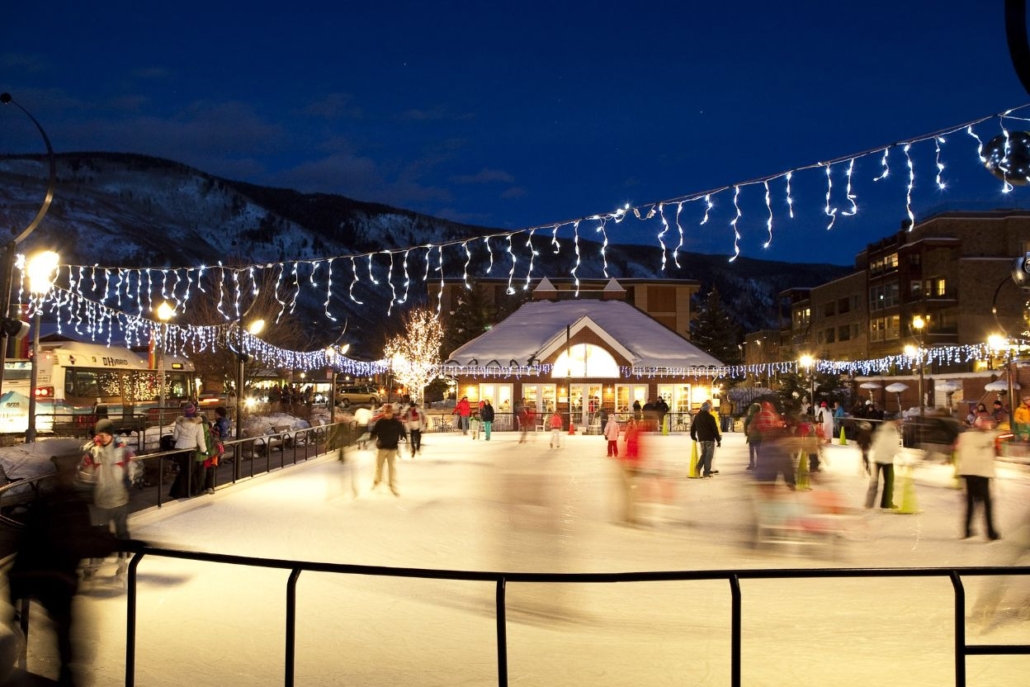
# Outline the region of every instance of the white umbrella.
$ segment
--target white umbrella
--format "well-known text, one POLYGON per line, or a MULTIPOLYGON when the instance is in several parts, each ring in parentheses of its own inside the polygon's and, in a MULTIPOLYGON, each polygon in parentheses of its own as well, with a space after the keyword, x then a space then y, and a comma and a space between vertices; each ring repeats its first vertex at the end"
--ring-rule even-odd
POLYGON ((881 388, 880 384, 872 381, 868 381, 861 384, 860 388, 869 390, 870 400, 874 399, 873 398, 873 390, 881 388))
MULTIPOLYGON (((986 384, 984 388, 987 391, 992 391, 996 392, 1008 390, 1008 382, 1000 379, 993 382, 986 384)), ((1012 389, 1017 390, 1021 388, 1018 382, 1012 381, 1012 389)))
POLYGON ((901 411, 900 394, 909 388, 906 384, 900 382, 896 382, 889 385, 885 388, 886 392, 895 393, 898 404, 898 408, 899 412, 901 411))
POLYGON ((960 383, 953 380, 946 380, 936 384, 935 388, 940 391, 951 394, 963 388, 960 383))

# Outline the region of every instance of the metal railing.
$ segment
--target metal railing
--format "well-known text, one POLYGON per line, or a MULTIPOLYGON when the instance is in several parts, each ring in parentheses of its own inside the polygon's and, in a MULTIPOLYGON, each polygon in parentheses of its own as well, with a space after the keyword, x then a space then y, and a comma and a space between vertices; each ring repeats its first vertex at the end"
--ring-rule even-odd
POLYGON ((742 619, 743 597, 740 580, 842 578, 946 577, 951 581, 954 593, 954 671, 956 687, 966 687, 966 657, 973 655, 1030 655, 1030 645, 1004 644, 967 644, 965 622, 965 593, 962 576, 991 576, 1030 575, 1030 566, 1016 567, 797 569, 681 571, 605 573, 524 573, 466 571, 439 569, 402 568, 283 560, 166 549, 142 546, 136 548, 128 569, 128 583, 126 634, 126 687, 135 687, 137 607, 137 569, 144 557, 151 556, 290 571, 285 590, 286 619, 284 657, 285 665, 284 686, 291 687, 295 684, 295 667, 297 611, 296 590, 302 572, 460 581, 493 582, 495 587, 497 662, 497 679, 499 687, 505 687, 509 684, 506 608, 506 583, 609 584, 614 583, 723 580, 728 582, 731 596, 730 623, 731 657, 729 669, 731 687, 742 685, 742 619))

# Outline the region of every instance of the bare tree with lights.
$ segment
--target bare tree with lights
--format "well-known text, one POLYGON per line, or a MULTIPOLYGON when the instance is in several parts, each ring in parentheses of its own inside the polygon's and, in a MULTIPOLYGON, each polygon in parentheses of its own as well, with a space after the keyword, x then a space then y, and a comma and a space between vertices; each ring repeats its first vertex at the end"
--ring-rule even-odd
POLYGON ((413 400, 421 402, 425 388, 436 375, 437 368, 440 363, 439 351, 443 337, 443 328, 435 312, 428 309, 415 309, 406 316, 404 333, 393 337, 388 340, 384 348, 384 357, 391 361, 392 371, 395 378, 406 386, 413 400))

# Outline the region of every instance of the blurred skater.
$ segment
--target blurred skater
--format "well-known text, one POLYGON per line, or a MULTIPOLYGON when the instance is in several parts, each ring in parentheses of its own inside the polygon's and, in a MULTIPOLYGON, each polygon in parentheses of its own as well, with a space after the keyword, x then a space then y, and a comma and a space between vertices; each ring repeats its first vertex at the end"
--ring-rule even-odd
POLYGON ((549 424, 551 431, 551 436, 549 448, 561 448, 561 434, 563 425, 561 415, 556 409, 550 419, 549 424))
POLYGON ((489 399, 485 399, 481 409, 480 414, 485 441, 490 441, 491 437, 492 425, 495 418, 495 411, 489 399))
POLYGON ((710 402, 706 401, 702 405, 700 410, 691 424, 690 434, 691 439, 700 443, 701 451, 696 468, 698 473, 703 472, 703 477, 710 477, 714 474, 718 474, 718 470, 712 470, 712 463, 716 445, 721 446, 721 435, 716 421, 710 412, 711 406, 710 402))
MULTIPOLYGON (((127 446, 121 437, 115 438, 113 423, 107 418, 97 421, 95 430, 96 435, 80 465, 80 474, 85 473, 91 475, 87 479, 93 486, 94 524, 105 529, 113 528, 116 539, 125 541, 129 540, 128 517, 129 488, 138 470, 133 452, 127 446)), ((127 567, 124 552, 119 552, 116 576, 124 574, 127 567)), ((94 566, 86 570, 91 577, 103 559, 94 559, 94 566)))
POLYGON ((427 419, 424 412, 415 401, 412 401, 404 417, 406 428, 409 434, 409 441, 411 453, 411 458, 414 459, 417 453, 421 453, 421 437, 422 429, 427 425, 427 419))
POLYGON ((975 420, 973 427, 959 436, 956 446, 957 460, 957 473, 963 477, 966 485, 966 501, 964 525, 964 539, 972 536, 972 521, 976 503, 982 504, 986 535, 989 540, 999 540, 999 535, 994 526, 992 515, 992 505, 990 483, 995 476, 995 440, 997 433, 993 431, 995 424, 990 416, 981 416, 975 420))
POLYGON ((746 469, 753 470, 756 468, 759 449, 761 442, 761 433, 758 428, 758 424, 755 420, 761 411, 761 406, 757 403, 753 403, 749 406, 748 411, 743 423, 743 427, 749 449, 749 464, 746 469))
POLYGON ((406 438, 406 431, 402 423, 393 415, 393 407, 390 403, 383 405, 383 415, 370 430, 370 438, 375 439, 377 448, 376 465, 373 487, 374 490, 381 482, 384 463, 388 463, 389 477, 389 486, 394 496, 399 496, 397 485, 396 462, 399 442, 402 438, 406 438))
POLYGON ((618 442, 620 431, 619 423, 615 419, 614 415, 610 415, 604 428, 604 435, 607 441, 607 456, 617 458, 619 454, 618 449, 618 442))
POLYGON ((54 460, 58 470, 54 481, 45 486, 29 511, 27 520, 19 538, 16 557, 8 576, 10 599, 16 610, 16 617, 24 625, 28 619, 17 615, 21 613, 19 601, 34 599, 47 611, 55 633, 60 664, 57 684, 68 686, 76 684, 72 668, 75 656, 72 638, 73 614, 73 599, 78 589, 78 568, 82 559, 89 557, 102 559, 114 551, 115 541, 110 533, 91 526, 90 512, 82 490, 75 483, 75 462, 54 460))
MULTIPOLYGON (((619 461, 622 475, 624 504, 623 519, 627 524, 635 524, 639 522, 637 510, 640 495, 638 480, 641 468, 640 441, 640 426, 638 422, 632 419, 627 423, 626 434, 626 446, 622 457, 619 461)), ((609 441, 609 445, 614 442, 609 441)))
POLYGON ((197 451, 207 453, 207 447, 204 441, 204 430, 201 419, 197 414, 196 407, 191 404, 186 406, 182 415, 176 418, 173 430, 174 448, 183 451, 174 458, 179 469, 169 493, 169 497, 175 499, 191 496, 191 487, 193 482, 194 456, 197 451))
POLYGON ((871 448, 871 456, 874 467, 867 493, 865 508, 873 508, 879 485, 879 477, 882 472, 884 485, 880 502, 880 508, 884 509, 897 508, 893 501, 894 465, 895 456, 900 452, 901 438, 897 428, 898 420, 887 420, 882 422, 873 434, 871 448))

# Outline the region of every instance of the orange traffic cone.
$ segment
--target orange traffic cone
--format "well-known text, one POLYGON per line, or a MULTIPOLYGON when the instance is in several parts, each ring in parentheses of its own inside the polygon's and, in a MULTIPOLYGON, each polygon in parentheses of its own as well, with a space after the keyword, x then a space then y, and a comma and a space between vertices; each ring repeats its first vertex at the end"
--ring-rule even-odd
POLYGON ((569 436, 575 435, 575 426, 573 422, 570 417, 569 430, 568 434, 571 435, 569 436))

